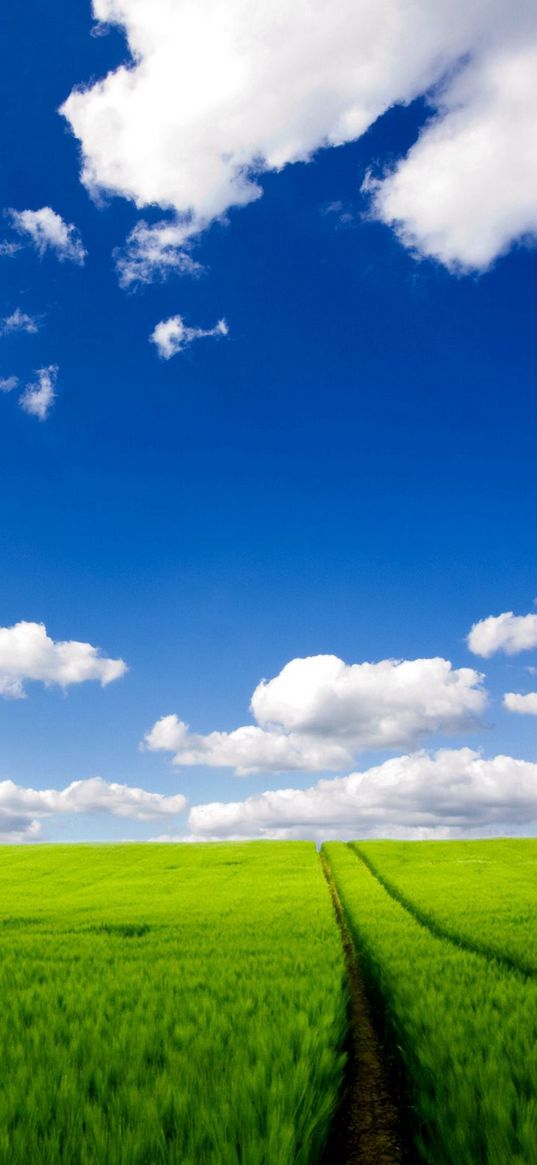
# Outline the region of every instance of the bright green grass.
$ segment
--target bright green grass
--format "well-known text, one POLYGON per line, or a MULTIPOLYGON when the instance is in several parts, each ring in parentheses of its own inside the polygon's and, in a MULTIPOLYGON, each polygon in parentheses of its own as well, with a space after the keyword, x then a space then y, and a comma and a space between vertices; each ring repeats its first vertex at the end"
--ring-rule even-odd
POLYGON ((309 843, 230 844, 196 846, 113 846, 0 848, 0 1161, 2 1165, 309 1165, 317 1160, 337 1097, 342 1065, 340 1045, 345 1022, 344 964, 338 930, 315 848, 309 843))
POLYGON ((473 953, 434 935, 385 891, 353 849, 342 843, 328 843, 324 848, 368 977, 381 994, 412 1084, 418 1124, 417 1145, 427 1165, 537 1165, 537 983, 501 966, 484 955, 473 953))
POLYGON ((484 952, 500 956, 529 973, 537 973, 537 839, 502 839, 487 841, 409 842, 383 842, 361 843, 355 845, 382 880, 425 920, 448 935, 484 952))

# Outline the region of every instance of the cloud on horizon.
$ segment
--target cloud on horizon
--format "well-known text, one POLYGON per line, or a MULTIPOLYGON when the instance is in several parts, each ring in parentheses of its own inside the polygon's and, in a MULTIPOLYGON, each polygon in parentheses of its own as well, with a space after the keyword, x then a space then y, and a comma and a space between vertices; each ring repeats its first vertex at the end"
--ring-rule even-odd
MULTIPOLYGON (((82 147, 82 180, 93 195, 105 192, 131 199, 138 208, 157 206, 176 214, 176 266, 183 243, 234 207, 244 206, 261 196, 260 175, 298 161, 308 161, 318 149, 357 140, 386 110, 426 94, 433 114, 410 152, 377 180, 369 178, 370 213, 396 230, 404 245, 453 269, 483 270, 514 243, 523 243, 537 233, 537 169, 532 146, 537 130, 537 9, 529 0, 519 2, 515 18, 507 0, 427 4, 427 0, 340 0, 336 6, 261 0, 253 7, 240 0, 184 6, 169 0, 93 0, 93 15, 100 24, 117 24, 125 32, 133 60, 100 80, 73 90, 61 109, 82 147)), ((155 272, 163 274, 162 249, 156 239, 155 272)), ((151 257, 142 263, 143 282, 150 277, 151 257)))
POLYGON ((454 669, 449 661, 438 658, 347 665, 335 656, 321 655, 291 660, 273 680, 261 682, 254 691, 250 706, 257 725, 243 726, 231 732, 193 733, 175 714, 162 717, 145 736, 144 746, 152 751, 172 751, 174 764, 232 767, 240 776, 263 771, 313 771, 342 769, 354 763, 357 754, 366 749, 414 748, 422 738, 442 732, 448 735, 477 727, 487 702, 482 675, 470 668, 454 669))
POLYGON ((10 627, 0 627, 0 695, 12 698, 25 698, 25 682, 38 681, 48 685, 54 684, 64 688, 73 685, 95 679, 105 686, 124 675, 128 667, 122 659, 112 659, 102 655, 100 649, 87 643, 75 641, 55 641, 48 636, 45 625, 32 622, 22 621, 10 627))
MULTIPOLYGON (((188 819, 186 840, 208 840, 250 838, 311 838, 315 840, 361 837, 424 838, 446 838, 528 827, 531 822, 537 822, 537 764, 501 755, 488 759, 468 748, 423 752, 392 758, 377 766, 339 778, 322 779, 308 789, 285 788, 261 793, 233 803, 215 802, 191 807, 188 819)), ((160 839, 174 840, 169 834, 160 839)))
POLYGON ((121 784, 106 782, 100 776, 73 782, 63 790, 37 790, 18 785, 10 780, 0 781, 0 843, 32 841, 39 840, 41 833, 41 819, 60 814, 85 814, 108 813, 114 816, 144 822, 177 815, 183 812, 188 802, 181 793, 170 797, 121 784))

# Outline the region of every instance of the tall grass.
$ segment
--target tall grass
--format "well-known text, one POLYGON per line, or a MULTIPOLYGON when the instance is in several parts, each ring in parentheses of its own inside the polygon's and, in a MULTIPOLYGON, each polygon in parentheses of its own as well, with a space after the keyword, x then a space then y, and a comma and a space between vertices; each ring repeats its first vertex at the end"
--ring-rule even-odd
POLYGON ((430 1165, 537 1165, 537 984, 479 954, 472 953, 434 935, 385 891, 355 851, 343 843, 328 843, 324 848, 369 980, 382 995, 388 1018, 410 1076, 416 1109, 416 1138, 421 1157, 430 1165))
POLYGON ((344 963, 338 931, 315 849, 310 843, 254 843, 195 846, 133 846, 0 848, 0 1163, 7 1165, 310 1165, 317 1159, 336 1101, 343 1066, 340 1048, 345 1021, 344 963))
POLYGON ((488 841, 407 842, 384 842, 354 843, 356 848, 386 885, 396 893, 425 920, 451 937, 487 954, 500 957, 529 974, 537 974, 537 841, 533 839, 499 839, 488 841))

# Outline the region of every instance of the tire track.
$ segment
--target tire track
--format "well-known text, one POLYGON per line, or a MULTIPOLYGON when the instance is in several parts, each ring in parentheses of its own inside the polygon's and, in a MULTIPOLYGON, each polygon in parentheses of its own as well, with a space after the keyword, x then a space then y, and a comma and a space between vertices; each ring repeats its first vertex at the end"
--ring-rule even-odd
POLYGON ((355 843, 351 842, 347 845, 358 861, 362 862, 388 895, 420 925, 429 931, 434 937, 447 942, 456 947, 494 963, 504 971, 517 976, 525 981, 536 979, 537 973, 533 968, 520 964, 517 960, 490 949, 484 944, 472 941, 451 931, 413 903, 388 879, 377 870, 370 860, 355 843))
POLYGON ((341 1099, 328 1140, 320 1160, 321 1165, 410 1165, 408 1150, 404 1148, 399 1113, 391 1096, 361 972, 358 955, 345 918, 344 910, 326 856, 321 851, 320 858, 340 930, 347 971, 349 994, 349 1024, 346 1045, 347 1061, 341 1099))

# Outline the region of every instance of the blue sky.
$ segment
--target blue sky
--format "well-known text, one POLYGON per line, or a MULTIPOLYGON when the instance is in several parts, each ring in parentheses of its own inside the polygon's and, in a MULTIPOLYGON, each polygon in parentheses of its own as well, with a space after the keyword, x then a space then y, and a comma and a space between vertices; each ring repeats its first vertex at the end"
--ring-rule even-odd
MULTIPOLYGON (((21 248, 1 256, 3 321, 18 311, 36 320, 36 332, 3 325, 0 376, 19 378, 18 388, 0 394, 2 555, 0 626, 42 622, 52 640, 89 643, 130 670, 110 683, 46 684, 26 673, 26 699, 0 698, 1 778, 27 790, 57 790, 92 777, 171 798, 182 793, 191 805, 238 802, 269 790, 302 789, 424 749, 477 750, 528 762, 522 802, 516 766, 505 775, 494 816, 435 809, 429 821, 414 801, 399 822, 379 816, 372 827, 380 833, 400 829, 531 831, 537 814, 536 719, 501 707, 503 694, 536 690, 537 635, 524 623, 524 649, 483 658, 470 652, 465 640, 473 623, 506 611, 532 617, 536 607, 534 290, 537 256, 524 219, 495 253, 477 262, 451 229, 451 255, 443 262, 420 234, 413 244, 372 209, 371 190, 360 190, 367 173, 382 177, 408 156, 435 113, 431 85, 384 98, 385 107, 363 134, 257 175, 263 195, 242 207, 214 203, 210 176, 184 252, 203 269, 122 289, 113 256, 139 221, 173 223, 177 205, 136 206, 133 198, 80 181, 80 153, 91 148, 57 111, 76 85, 91 85, 130 58, 123 27, 95 28, 90 6, 56 3, 46 9, 34 2, 3 14, 2 238, 21 248), (260 679, 276 677, 291 659, 336 655, 347 663, 438 658, 485 673, 489 702, 465 720, 434 719, 387 747, 358 742, 348 767, 269 768, 239 778, 228 765, 172 763, 172 752, 138 747, 159 719, 174 714, 200 736, 254 723, 247 706, 260 679), (88 255, 81 265, 50 244, 42 255, 9 213, 48 207, 76 228, 88 255), (225 318, 229 334, 195 340, 167 360, 148 339, 158 323, 177 316, 190 328, 210 329, 225 318), (25 386, 49 366, 57 367, 57 396, 44 421, 20 407, 25 386)), ((163 805, 159 820, 116 811, 21 810, 22 797, 4 797, 3 840, 67 840, 190 835, 187 819, 163 805)), ((346 819, 296 820, 248 826, 253 832, 289 829, 307 837, 369 830, 357 807, 346 819)), ((488 183, 483 195, 483 222, 501 195, 488 183)), ((327 737, 325 707, 317 707, 318 722, 307 733, 327 737)), ((239 834, 217 819, 202 836, 239 834)))

